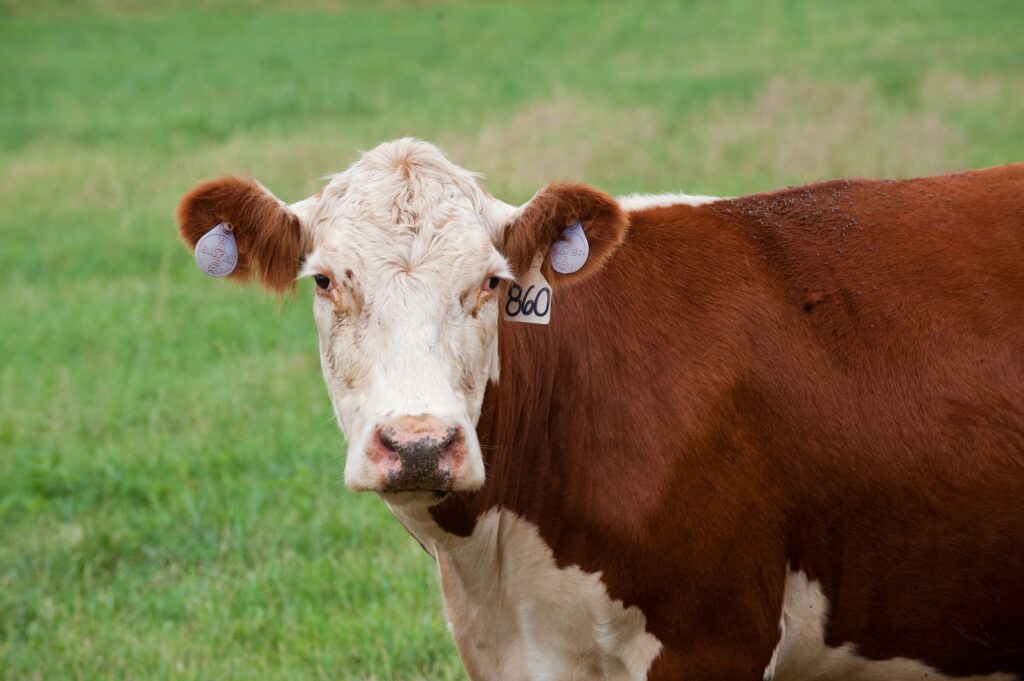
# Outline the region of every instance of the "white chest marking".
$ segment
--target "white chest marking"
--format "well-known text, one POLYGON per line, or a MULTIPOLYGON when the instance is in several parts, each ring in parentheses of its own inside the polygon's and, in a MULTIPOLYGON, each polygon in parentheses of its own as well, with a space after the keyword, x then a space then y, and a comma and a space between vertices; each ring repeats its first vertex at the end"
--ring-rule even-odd
POLYGON ((471 537, 459 538, 440 531, 425 512, 392 505, 392 511, 437 559, 448 624, 468 673, 473 680, 538 681, 577 679, 627 680, 644 679, 662 645, 647 629, 645 616, 637 607, 624 607, 621 601, 611 599, 598 573, 588 573, 575 566, 559 568, 548 545, 541 539, 537 527, 506 509, 492 509, 478 519, 471 537))
POLYGON ((631 211, 678 205, 700 206, 718 201, 722 198, 711 196, 665 193, 667 194, 633 194, 616 198, 624 210, 631 211))
POLYGON ((906 658, 894 658, 880 661, 870 660, 857 655, 855 646, 849 642, 837 648, 830 648, 825 645, 825 627, 828 615, 829 603, 818 583, 808 579, 806 573, 787 571, 780 626, 781 638, 764 673, 765 681, 823 681, 827 680, 860 681, 989 681, 1014 681, 1014 675, 999 673, 986 676, 950 677, 942 674, 924 663, 906 658))

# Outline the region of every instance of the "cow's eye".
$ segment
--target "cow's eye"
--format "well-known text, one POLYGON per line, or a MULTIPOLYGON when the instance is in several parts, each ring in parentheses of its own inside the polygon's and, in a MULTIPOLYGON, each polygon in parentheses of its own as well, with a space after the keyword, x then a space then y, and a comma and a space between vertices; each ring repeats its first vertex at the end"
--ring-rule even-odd
POLYGON ((483 292, 490 292, 496 289, 500 284, 500 277, 496 276, 491 276, 483 282, 482 287, 483 292))
POLYGON ((321 274, 317 274, 313 276, 314 281, 320 290, 326 290, 330 287, 331 281, 329 277, 325 275, 321 274))

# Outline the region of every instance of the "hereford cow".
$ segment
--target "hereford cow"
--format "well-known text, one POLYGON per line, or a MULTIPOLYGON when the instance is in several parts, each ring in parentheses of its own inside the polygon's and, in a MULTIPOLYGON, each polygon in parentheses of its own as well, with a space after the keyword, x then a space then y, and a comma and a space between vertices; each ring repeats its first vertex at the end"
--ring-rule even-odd
POLYGON ((910 181, 835 181, 733 199, 667 195, 615 198, 583 184, 551 183, 520 208, 504 204, 428 143, 405 138, 373 149, 311 198, 286 206, 255 180, 232 177, 201 183, 181 200, 180 232, 208 273, 256 280, 273 292, 288 292, 300 277, 312 278, 323 375, 348 447, 344 475, 350 489, 375 491, 437 563, 447 619, 465 667, 473 679, 907 680, 1024 678, 1024 164, 910 181))

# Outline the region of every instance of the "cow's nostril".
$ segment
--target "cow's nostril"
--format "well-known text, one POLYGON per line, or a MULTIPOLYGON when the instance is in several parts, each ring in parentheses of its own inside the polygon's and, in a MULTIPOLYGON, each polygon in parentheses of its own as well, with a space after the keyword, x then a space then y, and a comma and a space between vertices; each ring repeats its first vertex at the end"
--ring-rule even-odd
POLYGON ((444 451, 455 442, 459 434, 459 428, 453 427, 446 432, 440 444, 440 450, 444 451))
POLYGON ((378 438, 380 442, 384 447, 386 449, 392 452, 397 452, 398 450, 399 444, 395 437, 395 430, 390 428, 386 429, 378 429, 378 438))

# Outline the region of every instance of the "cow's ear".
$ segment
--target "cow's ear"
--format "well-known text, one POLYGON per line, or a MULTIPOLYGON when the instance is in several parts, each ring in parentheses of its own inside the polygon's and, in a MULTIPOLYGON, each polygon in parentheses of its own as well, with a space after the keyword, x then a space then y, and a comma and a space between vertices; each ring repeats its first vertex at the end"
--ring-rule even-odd
POLYGON ((556 285, 572 284, 584 279, 600 269, 608 257, 624 239, 628 226, 628 216, 617 201, 609 195, 585 184, 557 182, 546 186, 526 204, 512 213, 503 230, 502 251, 517 277, 528 271, 537 257, 541 257, 543 274, 548 281, 556 285), (558 272, 552 265, 550 255, 553 245, 567 237, 566 231, 577 223, 581 226, 590 252, 579 269, 568 273, 558 272))
POLYGON ((220 223, 229 224, 237 245, 238 262, 230 277, 240 281, 248 281, 254 278, 267 290, 281 294, 293 291, 301 258, 305 255, 308 242, 302 222, 302 210, 296 210, 306 204, 308 200, 289 207, 253 178, 231 176, 203 182, 195 187, 180 200, 177 211, 179 232, 186 245, 193 251, 201 238, 220 223))

